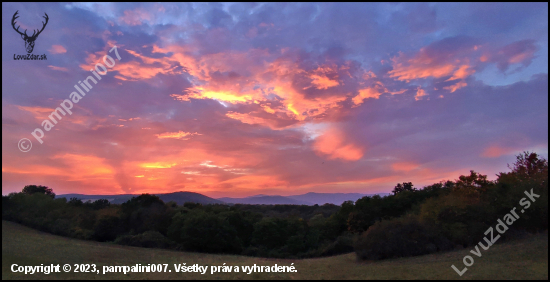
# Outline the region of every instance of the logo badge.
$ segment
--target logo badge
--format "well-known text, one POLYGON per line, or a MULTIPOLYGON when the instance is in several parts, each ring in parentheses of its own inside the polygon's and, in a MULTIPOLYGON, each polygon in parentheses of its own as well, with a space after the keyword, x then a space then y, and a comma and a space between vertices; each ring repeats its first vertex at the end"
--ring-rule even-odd
POLYGON ((45 12, 45 16, 42 17, 45 18, 45 22, 42 22, 43 26, 41 30, 37 32, 37 30, 33 30, 33 35, 28 37, 26 29, 24 32, 19 31, 19 25, 16 29, 15 24, 16 24, 15 20, 20 17, 18 15, 17 17, 18 11, 17 10, 13 16, 11 24, 12 24, 13 29, 21 35, 21 37, 25 42, 25 47, 28 54, 32 53, 34 48, 35 42, 39 34, 43 31, 47 24, 49 19, 48 15, 45 12))

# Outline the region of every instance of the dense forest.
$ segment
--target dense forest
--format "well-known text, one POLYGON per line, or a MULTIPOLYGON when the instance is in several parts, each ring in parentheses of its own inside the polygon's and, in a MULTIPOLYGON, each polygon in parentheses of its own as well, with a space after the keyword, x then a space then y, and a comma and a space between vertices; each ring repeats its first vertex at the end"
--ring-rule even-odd
POLYGON ((203 205, 189 202, 181 206, 173 202, 165 203, 155 195, 143 194, 122 204, 111 204, 106 200, 83 202, 78 199, 56 198, 52 189, 44 186, 28 185, 19 193, 13 193, 2 197, 2 218, 55 234, 88 240, 109 241, 124 245, 213 253, 239 254, 253 256, 285 258, 300 258, 326 256, 355 251, 359 259, 375 260, 396 257, 412 256, 472 246, 484 239, 488 229, 505 220, 508 225, 499 242, 519 237, 526 233, 548 230, 548 161, 535 153, 523 152, 510 167, 510 172, 498 173, 496 181, 489 181, 486 176, 473 171, 453 181, 444 181, 418 189, 410 182, 398 183, 390 196, 366 196, 354 202, 348 201, 339 206, 330 204, 310 206, 284 205, 203 205), (516 221, 508 222, 511 210, 517 211, 516 221))

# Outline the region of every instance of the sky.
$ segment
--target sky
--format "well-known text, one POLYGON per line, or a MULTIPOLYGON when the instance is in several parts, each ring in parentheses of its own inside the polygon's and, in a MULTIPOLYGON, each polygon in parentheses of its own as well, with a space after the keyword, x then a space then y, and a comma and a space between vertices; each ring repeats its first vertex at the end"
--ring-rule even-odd
POLYGON ((548 3, 117 3, 2 3, 2 194, 17 192, 29 184, 46 185, 58 193, 102 194, 196 192, 213 197, 263 195, 295 195, 309 192, 330 193, 389 193, 397 183, 411 182, 418 188, 444 180, 454 180, 474 169, 494 180, 521 151, 534 151, 548 159, 548 3), (46 60, 17 60, 28 53, 20 32, 41 29, 47 13, 48 22, 35 41, 33 55, 46 55, 46 60), (13 28, 11 22, 16 10, 18 18, 13 28))

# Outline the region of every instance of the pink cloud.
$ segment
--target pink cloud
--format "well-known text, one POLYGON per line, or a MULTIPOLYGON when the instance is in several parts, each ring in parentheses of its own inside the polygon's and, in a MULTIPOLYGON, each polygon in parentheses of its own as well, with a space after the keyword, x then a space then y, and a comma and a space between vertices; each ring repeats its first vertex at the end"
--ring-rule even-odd
POLYGON ((450 86, 444 87, 442 88, 448 90, 452 93, 459 89, 464 87, 467 86, 467 83, 463 81, 460 81, 450 86))
POLYGON ((139 9, 132 10, 128 10, 124 11, 124 15, 120 17, 119 18, 118 20, 128 25, 133 26, 139 25, 143 24, 144 21, 151 21, 153 18, 153 14, 146 11, 142 9, 138 8, 139 9))
POLYGON ((388 91, 381 82, 377 82, 374 86, 365 88, 359 90, 359 94, 355 96, 352 100, 355 105, 358 105, 362 104, 365 99, 371 98, 375 99, 379 99, 380 95, 388 91))
POLYGON ((53 54, 62 54, 67 52, 67 50, 61 45, 52 45, 51 49, 47 50, 49 51, 53 54))
POLYGON ((48 65, 48 67, 54 70, 67 72, 68 70, 67 68, 54 66, 52 65, 48 65))
POLYGON ((408 172, 416 169, 420 166, 419 165, 414 163, 408 162, 400 162, 396 163, 393 163, 391 166, 393 170, 397 171, 401 171, 408 172))
POLYGON ((341 159, 347 161, 356 161, 362 158, 364 150, 363 148, 346 140, 344 132, 334 126, 333 126, 326 130, 323 134, 317 138, 314 144, 314 149, 322 155, 328 155, 328 159, 341 159))
POLYGON ((495 144, 495 146, 491 146, 485 149, 481 155, 482 157, 491 158, 495 158, 513 153, 516 153, 516 150, 512 148, 496 146, 495 144))
POLYGON ((415 96, 415 100, 418 101, 424 99, 421 97, 427 96, 426 92, 420 87, 418 87, 417 92, 415 96))
POLYGON ((499 50, 493 55, 489 55, 489 61, 496 63, 498 68, 502 71, 506 71, 510 65, 517 64, 522 64, 523 66, 527 66, 531 64, 532 60, 535 58, 535 54, 538 49, 533 40, 522 40, 509 44, 505 46, 499 50))

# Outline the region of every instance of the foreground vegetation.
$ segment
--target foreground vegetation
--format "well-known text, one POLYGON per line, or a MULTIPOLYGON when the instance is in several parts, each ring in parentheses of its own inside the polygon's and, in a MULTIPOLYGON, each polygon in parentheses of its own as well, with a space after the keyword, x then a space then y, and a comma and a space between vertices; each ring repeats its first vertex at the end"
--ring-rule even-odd
POLYGON ((528 236, 527 238, 493 246, 481 258, 477 258, 474 265, 460 278, 450 266, 458 265, 470 250, 466 249, 439 254, 434 254, 410 258, 394 259, 376 262, 358 262, 354 254, 349 254, 323 258, 297 260, 283 259, 269 259, 232 255, 217 255, 131 247, 73 239, 41 232, 10 222, 2 221, 2 279, 458 279, 548 279, 548 232, 528 236), (216 273, 212 274, 182 273, 131 273, 127 275, 116 273, 99 274, 83 273, 53 273, 48 275, 40 274, 28 275, 10 272, 11 264, 24 265, 94 263, 100 268, 105 265, 128 265, 158 263, 171 265, 184 263, 188 264, 213 265, 269 265, 295 265, 297 273, 216 273))
POLYGON ((180 206, 173 202, 164 203, 158 196, 144 194, 119 205, 111 205, 106 199, 84 204, 80 199, 56 198, 51 188, 29 184, 21 192, 2 197, 2 218, 55 234, 74 238, 104 242, 108 241, 123 245, 220 254, 220 253, 277 258, 304 258, 328 256, 355 251, 359 259, 374 260, 412 256, 476 246, 501 219, 507 222, 506 232, 499 232, 503 241, 526 236, 530 233, 548 230, 548 162, 534 153, 523 152, 510 167, 511 172, 499 173, 497 181, 489 181, 486 176, 473 171, 453 181, 443 181, 417 190, 410 182, 397 185, 390 197, 368 196, 353 202, 344 202, 341 207, 329 204, 310 206, 277 205, 273 206, 236 205, 205 205, 189 203, 180 206), (514 209, 521 214, 511 219, 505 217, 514 209))

